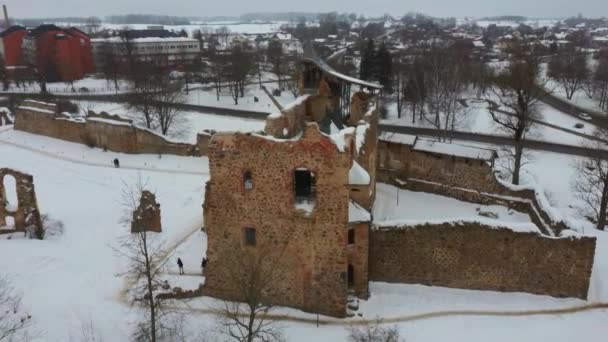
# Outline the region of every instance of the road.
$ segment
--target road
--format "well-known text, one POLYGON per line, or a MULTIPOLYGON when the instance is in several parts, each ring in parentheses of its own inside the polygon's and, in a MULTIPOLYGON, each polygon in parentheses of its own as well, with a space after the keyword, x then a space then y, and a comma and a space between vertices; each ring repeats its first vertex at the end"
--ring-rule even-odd
MULTIPOLYGON (((608 150, 600 150, 579 146, 574 146, 554 143, 536 140, 525 140, 524 143, 525 148, 536 150, 586 157, 588 156, 608 158, 608 150)), ((513 146, 514 144, 512 139, 508 137, 466 132, 456 131, 452 133, 452 139, 506 146, 513 146)), ((411 127, 387 124, 379 124, 380 131, 388 132, 436 137, 443 137, 444 133, 435 129, 411 127)))
MULTIPOLYGON (((588 148, 580 146, 574 146, 547 142, 536 140, 526 140, 524 144, 525 148, 544 151, 580 156, 594 156, 608 158, 608 151, 588 148)), ((213 107, 189 104, 179 104, 175 106, 180 109, 207 114, 212 114, 229 116, 243 118, 264 120, 270 113, 245 110, 213 107)), ((459 140, 500 145, 513 146, 513 141, 508 137, 466 132, 453 132, 453 138, 459 140)), ((442 132, 432 129, 385 124, 381 124, 380 129, 388 132, 438 137, 444 136, 442 132)), ((110 95, 102 96, 80 95, 56 95, 57 98, 106 102, 120 102, 124 103, 126 101, 124 95, 110 95)), ((26 95, 30 98, 44 98, 39 94, 35 95, 26 95)), ((608 128, 608 119, 606 125, 608 128)))

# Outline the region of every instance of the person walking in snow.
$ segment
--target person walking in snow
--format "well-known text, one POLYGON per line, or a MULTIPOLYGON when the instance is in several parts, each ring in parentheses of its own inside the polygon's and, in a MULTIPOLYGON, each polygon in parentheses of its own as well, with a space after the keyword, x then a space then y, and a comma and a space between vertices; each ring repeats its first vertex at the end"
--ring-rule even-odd
POLYGON ((114 166, 117 168, 121 167, 120 166, 118 158, 115 158, 113 162, 114 162, 114 166))
POLYGON ((179 269, 179 273, 180 275, 184 274, 183 267, 183 263, 180 257, 179 259, 178 257, 177 262, 179 269))
POLYGON ((207 264, 208 260, 206 257, 203 257, 201 265, 202 270, 204 273, 204 270, 207 264))

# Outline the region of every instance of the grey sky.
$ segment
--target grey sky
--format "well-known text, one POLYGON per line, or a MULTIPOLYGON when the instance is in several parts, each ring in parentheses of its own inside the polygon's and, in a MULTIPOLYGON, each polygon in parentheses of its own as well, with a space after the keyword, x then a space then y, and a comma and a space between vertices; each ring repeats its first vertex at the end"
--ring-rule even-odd
POLYGON ((339 0, 172 0, 24 0, 0 0, 8 6, 10 17, 40 17, 85 16, 95 15, 101 17, 111 14, 163 14, 168 15, 193 16, 237 15, 249 12, 276 12, 293 11, 324 12, 328 11, 353 12, 374 15, 388 13, 396 15, 412 11, 421 12, 435 16, 454 16, 458 17, 471 16, 475 17, 514 14, 535 17, 561 17, 575 15, 579 13, 593 17, 608 16, 608 0, 339 0))

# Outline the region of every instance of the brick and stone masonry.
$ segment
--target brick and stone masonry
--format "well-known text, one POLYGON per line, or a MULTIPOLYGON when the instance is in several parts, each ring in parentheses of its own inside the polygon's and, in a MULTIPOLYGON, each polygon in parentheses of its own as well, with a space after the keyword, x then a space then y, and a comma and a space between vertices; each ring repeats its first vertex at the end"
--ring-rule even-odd
MULTIPOLYGON (((208 265, 206 271, 205 294, 222 298, 237 298, 236 287, 230 280, 230 267, 239 263, 233 259, 240 257, 238 251, 245 248, 251 253, 269 246, 279 253, 265 261, 273 264, 280 281, 272 283, 270 291, 274 304, 295 307, 308 311, 342 317, 346 314, 348 257, 347 242, 349 211, 348 175, 352 164, 351 154, 339 151, 330 138, 321 134, 316 123, 309 123, 300 139, 278 140, 271 137, 237 133, 225 134, 219 133, 212 138, 209 148, 210 177, 205 195, 204 216, 208 237, 208 265), (294 183, 294 172, 299 169, 311 170, 315 180, 314 207, 310 213, 295 208, 294 183), (255 228, 256 247, 245 246, 244 233, 245 228, 255 228), (243 178, 247 172, 253 181, 249 187, 244 185, 243 178)), ((355 265, 353 283, 359 286, 357 293, 367 293, 367 262, 359 260, 355 265)), ((357 228, 356 235, 361 239, 366 238, 368 226, 357 228)), ((362 247, 367 251, 367 240, 357 242, 362 246, 351 246, 352 251, 362 247)))
POLYGON ((149 191, 143 190, 141 193, 140 203, 137 209, 133 212, 131 224, 131 232, 134 233, 148 231, 160 233, 162 231, 161 222, 161 213, 160 204, 157 203, 155 195, 149 191))
POLYGON ((0 168, 0 227, 6 226, 7 222, 6 218, 10 216, 14 218, 14 229, 18 231, 23 231, 32 227, 32 231, 43 231, 42 223, 38 206, 34 187, 33 176, 14 170, 6 168, 0 168), (8 199, 4 185, 4 179, 9 176, 14 177, 16 184, 16 191, 17 203, 8 203, 8 199))
POLYGON ((369 264, 370 280, 387 282, 421 284, 459 288, 482 290, 525 292, 560 297, 574 297, 586 299, 594 258, 596 239, 591 237, 573 237, 551 238, 532 232, 515 232, 508 228, 490 227, 474 222, 462 222, 458 223, 424 224, 413 226, 376 227, 370 231, 370 249, 369 264))

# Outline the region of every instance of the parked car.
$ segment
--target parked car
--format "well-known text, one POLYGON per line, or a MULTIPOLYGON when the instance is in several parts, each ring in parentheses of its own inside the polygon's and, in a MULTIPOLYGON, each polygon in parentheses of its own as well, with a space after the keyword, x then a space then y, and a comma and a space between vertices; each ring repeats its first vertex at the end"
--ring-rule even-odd
POLYGON ((591 116, 589 114, 585 113, 579 113, 579 117, 584 120, 588 121, 592 120, 591 116))

